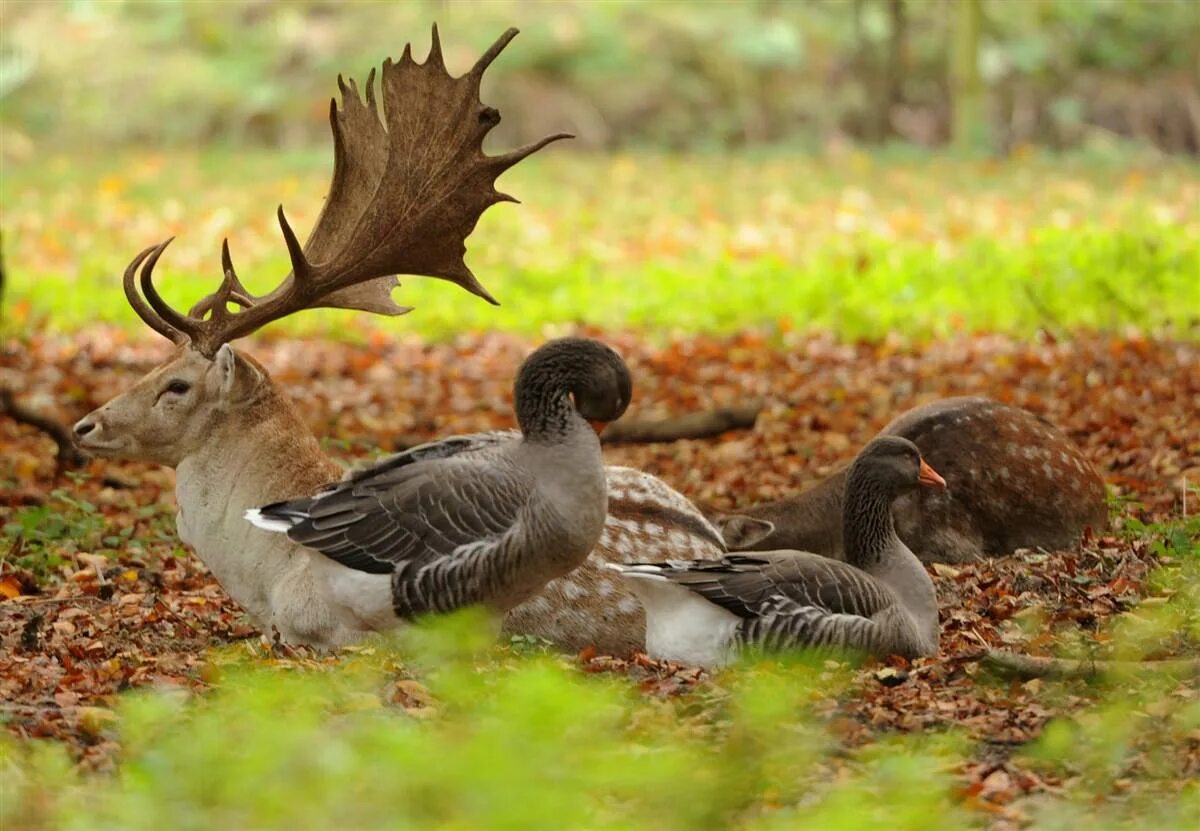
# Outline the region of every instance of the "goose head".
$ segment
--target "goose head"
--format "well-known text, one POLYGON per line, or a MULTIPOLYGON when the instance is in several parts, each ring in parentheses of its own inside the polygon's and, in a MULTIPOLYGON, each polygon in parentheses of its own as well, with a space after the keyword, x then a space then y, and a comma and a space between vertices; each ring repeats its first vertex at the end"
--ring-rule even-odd
POLYGON ((866 478, 890 496, 894 497, 921 486, 945 488, 946 482, 922 457, 915 443, 903 438, 894 436, 885 436, 874 439, 857 456, 851 468, 851 475, 866 478))
POLYGON ((885 436, 873 440, 859 453, 849 470, 846 481, 843 514, 843 532, 847 563, 869 571, 904 548, 895 533, 890 507, 898 496, 923 486, 944 488, 946 484, 943 478, 924 461, 916 445, 903 437, 885 436))
POLYGON ((573 413, 587 422, 599 433, 607 423, 614 421, 625 412, 632 396, 632 383, 628 367, 613 349, 596 340, 572 337, 549 341, 529 356, 518 371, 514 387, 515 406, 518 423, 525 435, 555 428, 566 428, 561 419, 573 413))

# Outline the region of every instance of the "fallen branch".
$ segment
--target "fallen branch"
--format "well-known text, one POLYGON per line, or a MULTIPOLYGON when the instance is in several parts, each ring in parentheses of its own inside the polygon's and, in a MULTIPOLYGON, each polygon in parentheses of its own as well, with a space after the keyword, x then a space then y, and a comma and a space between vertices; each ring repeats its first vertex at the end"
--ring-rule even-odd
POLYGON ((1024 678, 1075 679, 1088 679, 1110 674, 1159 673, 1177 676, 1200 676, 1200 658, 1189 658, 1147 661, 1132 661, 1085 659, 1071 659, 1022 655, 1006 650, 990 650, 982 656, 984 665, 1001 672, 1024 678))
POLYGON ((658 420, 637 420, 619 421, 608 426, 600 437, 603 444, 668 442, 683 439, 699 439, 713 437, 730 430, 753 428, 761 408, 761 403, 755 402, 744 405, 725 407, 658 420))
POLYGON ((57 447, 56 464, 60 471, 65 468, 81 466, 87 458, 76 448, 68 431, 62 424, 48 417, 27 408, 16 401, 12 391, 4 387, 0 387, 0 413, 5 414, 16 422, 30 426, 44 433, 54 441, 57 447))

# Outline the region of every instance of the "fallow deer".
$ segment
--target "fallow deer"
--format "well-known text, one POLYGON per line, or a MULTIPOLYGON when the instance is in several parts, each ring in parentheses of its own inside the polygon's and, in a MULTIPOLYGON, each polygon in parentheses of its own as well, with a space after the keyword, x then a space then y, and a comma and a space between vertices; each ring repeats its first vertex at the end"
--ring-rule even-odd
MULTIPOLYGON (((947 489, 914 491, 897 499, 892 512, 899 537, 925 562, 963 562, 989 555, 1005 555, 1019 548, 1063 549, 1077 545, 1086 529, 1101 530, 1108 522, 1103 480, 1093 466, 1060 430, 1026 410, 982 397, 946 398, 901 414, 879 433, 910 439, 949 483, 947 489)), ((841 515, 848 467, 843 467, 810 489, 782 500, 754 506, 732 514, 706 510, 731 550, 795 549, 845 559, 841 515)))
MULTIPOLYGON (((323 557, 279 535, 257 529, 242 517, 249 508, 310 494, 341 474, 262 365, 229 343, 295 311, 324 306, 395 316, 410 311, 390 298, 400 273, 445 279, 490 302, 496 302, 464 264, 465 241, 485 208, 511 198, 494 189, 499 174, 564 134, 557 134, 497 157, 483 154, 482 139, 499 122, 499 113, 478 100, 482 73, 517 33, 511 28, 492 45, 466 75, 455 78, 446 71, 435 27, 428 59, 418 65, 407 46, 399 62, 384 62, 380 80, 381 114, 374 92, 374 71, 367 79, 364 102, 354 81, 341 82, 342 106, 331 100, 330 116, 335 151, 333 176, 325 207, 303 247, 280 209, 277 217, 293 268, 276 289, 260 297, 248 293, 236 275, 227 243, 222 248, 223 282, 185 315, 169 306, 156 291, 151 275, 169 241, 140 252, 124 273, 124 289, 131 307, 148 326, 177 344, 172 356, 126 391, 79 421, 73 428, 78 446, 94 455, 159 463, 176 469, 177 529, 226 590, 267 631, 275 630, 285 642, 329 648, 354 641, 371 627, 348 625, 322 589, 323 557)), ((624 651, 643 644, 642 608, 617 577, 601 571, 604 561, 714 558, 726 553, 719 534, 688 500, 654 477, 625 468, 608 467, 609 513, 599 545, 585 564, 506 615, 506 630, 544 637, 572 650, 591 643, 605 651, 624 651)))

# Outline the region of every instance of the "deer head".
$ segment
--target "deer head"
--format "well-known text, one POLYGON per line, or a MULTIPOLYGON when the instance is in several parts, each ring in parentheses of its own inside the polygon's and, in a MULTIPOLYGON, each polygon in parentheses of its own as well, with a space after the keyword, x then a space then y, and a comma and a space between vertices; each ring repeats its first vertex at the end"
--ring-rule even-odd
POLYGON ((402 315, 412 310, 392 301, 398 273, 445 279, 492 303, 497 303, 464 263, 465 241, 485 209, 500 201, 517 201, 493 187, 500 174, 534 152, 568 134, 556 134, 498 157, 483 154, 482 140, 500 120, 499 113, 478 99, 483 72, 518 32, 510 28, 480 58, 468 73, 456 78, 447 73, 435 25, 429 54, 423 65, 414 62, 409 44, 398 62, 384 62, 376 100, 374 69, 367 78, 364 101, 354 80, 338 80, 343 104, 331 99, 330 116, 334 147, 334 169, 327 201, 307 241, 302 247, 280 206, 276 214, 292 267, 274 291, 255 297, 239 281, 226 240, 222 248, 222 282, 184 314, 168 305, 154 288, 153 271, 171 239, 141 251, 124 272, 124 290, 131 307, 147 325, 177 345, 175 353, 126 392, 81 419, 73 429, 80 448, 97 455, 174 465, 207 445, 231 422, 295 417, 261 365, 234 350, 229 343, 296 311, 319 307, 354 309, 385 315, 402 315))

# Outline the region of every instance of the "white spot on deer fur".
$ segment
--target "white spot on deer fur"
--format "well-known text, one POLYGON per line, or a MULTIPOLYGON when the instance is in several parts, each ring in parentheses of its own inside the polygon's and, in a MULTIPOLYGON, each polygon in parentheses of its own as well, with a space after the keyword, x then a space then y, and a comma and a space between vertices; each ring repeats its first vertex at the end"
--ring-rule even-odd
POLYGON ((597 581, 595 592, 597 597, 606 598, 610 596, 615 592, 616 588, 611 580, 601 579, 597 581))
POLYGON ((581 598, 586 594, 586 590, 574 581, 566 580, 563 584, 562 588, 564 596, 570 600, 575 600, 581 598))
POLYGON ((623 597, 617 604, 617 610, 622 613, 627 614, 632 614, 638 611, 640 607, 640 605, 637 600, 632 597, 623 597))
POLYGON ((1053 471, 1051 465, 1047 462, 1042 464, 1042 470, 1045 476, 1049 478, 1053 475, 1053 471))
POLYGON ((640 532, 642 526, 638 522, 615 517, 610 514, 606 521, 604 535, 614 541, 621 540, 623 535, 635 534, 640 532))
POLYGON ((1001 466, 999 469, 999 475, 1002 479, 1007 480, 1012 476, 1009 470, 1006 466, 1001 466))
MULTIPOLYGON (((548 612, 551 608, 551 604, 548 598, 543 594, 535 597, 526 602, 524 605, 528 612, 535 614, 540 614, 548 612)), ((548 584, 547 588, 551 588, 548 584)))

